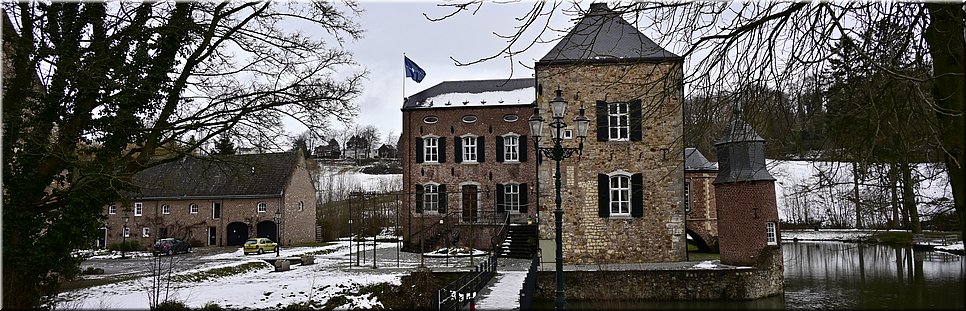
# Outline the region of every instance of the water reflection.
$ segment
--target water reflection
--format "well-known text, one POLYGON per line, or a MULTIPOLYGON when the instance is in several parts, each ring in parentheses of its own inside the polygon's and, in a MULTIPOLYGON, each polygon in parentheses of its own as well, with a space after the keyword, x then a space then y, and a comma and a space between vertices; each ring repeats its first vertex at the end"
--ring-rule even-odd
POLYGON ((942 252, 918 251, 910 247, 902 247, 829 242, 815 243, 786 243, 783 247, 785 259, 785 297, 787 309, 962 309, 964 305, 963 293, 964 269, 962 257, 942 252))
MULTIPOLYGON (((612 310, 719 309, 775 309, 804 310, 827 309, 925 309, 964 310, 964 281, 966 277, 963 257, 942 252, 921 251, 908 247, 899 247, 883 245, 865 245, 835 242, 801 242, 783 244, 785 271, 785 295, 750 301, 678 301, 670 302, 648 301, 567 301, 567 310, 612 310)), ((534 301, 534 309, 553 309, 553 301, 534 301)))

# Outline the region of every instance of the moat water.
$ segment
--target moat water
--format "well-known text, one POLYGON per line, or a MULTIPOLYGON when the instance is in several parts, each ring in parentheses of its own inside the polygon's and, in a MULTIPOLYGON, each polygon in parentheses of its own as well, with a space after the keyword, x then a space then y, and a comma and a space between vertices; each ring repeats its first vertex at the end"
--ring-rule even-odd
MULTIPOLYGON (((704 309, 785 309, 790 310, 843 309, 936 309, 943 310, 964 309, 964 284, 966 280, 966 257, 943 252, 919 250, 909 247, 832 242, 787 242, 783 244, 785 293, 781 295, 750 301, 567 301, 566 310, 602 310, 679 309, 683 310, 704 309)), ((553 309, 553 301, 534 301, 534 309, 553 309)))

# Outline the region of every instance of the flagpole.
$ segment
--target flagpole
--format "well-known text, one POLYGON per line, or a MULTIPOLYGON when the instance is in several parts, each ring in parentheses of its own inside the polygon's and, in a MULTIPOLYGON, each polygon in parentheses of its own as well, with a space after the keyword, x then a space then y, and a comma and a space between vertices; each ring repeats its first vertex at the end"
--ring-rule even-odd
MULTIPOLYGON (((403 99, 404 99, 403 107, 405 107, 406 103, 405 89, 406 81, 406 76, 404 73, 403 77, 402 90, 403 99)), ((405 62, 406 54, 403 51, 404 59, 404 64, 405 62)), ((404 72, 405 70, 405 64, 404 66, 404 72)))

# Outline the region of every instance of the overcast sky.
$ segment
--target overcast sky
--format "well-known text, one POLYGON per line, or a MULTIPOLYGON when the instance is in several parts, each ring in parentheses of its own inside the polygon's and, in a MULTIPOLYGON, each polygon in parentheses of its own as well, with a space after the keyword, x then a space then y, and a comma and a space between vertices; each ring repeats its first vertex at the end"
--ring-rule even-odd
MULTIPOLYGON (((437 6, 442 2, 386 2, 362 1, 359 6, 366 11, 357 20, 366 31, 363 38, 355 42, 349 42, 347 48, 354 53, 356 61, 370 72, 358 102, 359 115, 354 122, 360 126, 375 125, 383 137, 391 131, 397 136, 401 133, 403 86, 404 81, 403 52, 428 73, 420 84, 409 79, 405 80, 405 92, 408 96, 448 80, 473 80, 507 78, 511 77, 510 62, 503 57, 471 66, 456 66, 451 57, 467 62, 497 53, 506 45, 505 39, 498 38, 492 33, 511 34, 516 23, 514 18, 523 16, 532 8, 533 2, 527 1, 516 3, 499 4, 487 3, 476 15, 460 14, 444 21, 434 22, 427 20, 423 13, 433 17, 442 17, 452 12, 453 8, 437 6)), ((537 44, 530 51, 514 58, 531 66, 553 47, 554 43, 537 44)), ((517 64, 511 78, 533 77, 533 70, 517 64)), ((569 16, 560 15, 555 19, 558 27, 567 27, 573 24, 569 16)), ((292 128, 290 132, 299 132, 304 129, 292 128)), ((557 38, 561 34, 552 34, 547 37, 557 38)), ((336 129, 343 126, 335 124, 336 129)))

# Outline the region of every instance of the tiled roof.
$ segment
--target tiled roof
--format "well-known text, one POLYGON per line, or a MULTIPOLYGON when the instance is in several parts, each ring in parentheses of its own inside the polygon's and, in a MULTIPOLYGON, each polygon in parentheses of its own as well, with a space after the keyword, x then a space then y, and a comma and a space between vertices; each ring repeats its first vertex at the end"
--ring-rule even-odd
POLYGON ((404 103, 403 109, 409 109, 433 107, 437 108, 446 107, 457 107, 471 104, 477 106, 508 104, 532 104, 535 99, 533 89, 536 82, 533 78, 513 79, 470 80, 452 81, 445 81, 408 97, 404 103), (452 97, 456 102, 442 99, 452 97), (514 98, 505 98, 513 93, 514 98), (440 98, 440 102, 435 101, 440 98))
POLYGON ((694 148, 685 148, 685 171, 717 171, 718 168, 717 165, 709 161, 698 149, 694 148))
POLYGON ((296 153, 292 152, 279 153, 227 155, 204 158, 186 157, 179 160, 154 166, 140 172, 133 177, 134 184, 141 187, 139 197, 143 199, 160 198, 246 197, 263 197, 280 196, 287 185, 296 167, 296 153))
POLYGON ((588 12, 544 57, 540 59, 537 63, 562 63, 615 61, 679 59, 680 57, 662 48, 621 17, 621 14, 613 11, 604 3, 592 3, 588 12))

